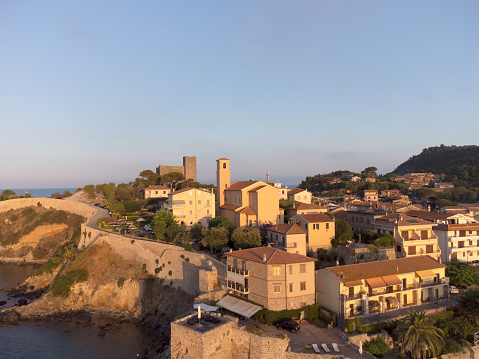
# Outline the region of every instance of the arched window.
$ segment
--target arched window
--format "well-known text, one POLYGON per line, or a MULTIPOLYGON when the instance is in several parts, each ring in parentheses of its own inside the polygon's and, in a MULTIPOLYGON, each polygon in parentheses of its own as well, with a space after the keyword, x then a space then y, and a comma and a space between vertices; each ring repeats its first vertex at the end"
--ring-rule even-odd
POLYGON ((223 163, 223 168, 226 169, 226 163, 223 163))

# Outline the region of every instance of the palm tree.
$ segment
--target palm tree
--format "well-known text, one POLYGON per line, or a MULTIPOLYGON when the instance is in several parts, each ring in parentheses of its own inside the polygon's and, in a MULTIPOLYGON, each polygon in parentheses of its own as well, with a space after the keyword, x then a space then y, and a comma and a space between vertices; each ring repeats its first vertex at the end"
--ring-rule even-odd
POLYGON ((425 311, 419 313, 414 310, 413 312, 409 312, 406 317, 399 321, 397 329, 398 333, 398 339, 402 344, 402 351, 404 352, 409 351, 414 359, 418 359, 430 357, 437 357, 442 347, 444 334, 442 330, 432 325, 426 316, 425 311))

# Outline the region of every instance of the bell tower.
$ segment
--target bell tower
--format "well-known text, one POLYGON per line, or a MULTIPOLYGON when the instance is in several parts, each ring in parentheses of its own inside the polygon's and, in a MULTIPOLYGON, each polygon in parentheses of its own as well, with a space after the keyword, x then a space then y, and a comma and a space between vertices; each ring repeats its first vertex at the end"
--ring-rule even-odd
POLYGON ((230 160, 225 158, 221 158, 217 160, 217 184, 216 207, 216 214, 221 215, 220 207, 225 204, 225 189, 230 186, 230 160))

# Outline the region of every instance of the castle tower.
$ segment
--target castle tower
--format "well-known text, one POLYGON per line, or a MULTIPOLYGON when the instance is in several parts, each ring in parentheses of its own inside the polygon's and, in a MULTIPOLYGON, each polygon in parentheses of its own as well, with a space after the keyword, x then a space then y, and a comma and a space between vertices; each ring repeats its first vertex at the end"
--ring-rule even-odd
POLYGON ((197 173, 196 156, 184 156, 183 159, 183 163, 185 180, 192 179, 197 182, 197 173))
POLYGON ((217 160, 217 184, 216 207, 216 214, 221 215, 220 211, 220 207, 225 203, 225 189, 230 186, 230 160, 225 158, 221 158, 217 160))

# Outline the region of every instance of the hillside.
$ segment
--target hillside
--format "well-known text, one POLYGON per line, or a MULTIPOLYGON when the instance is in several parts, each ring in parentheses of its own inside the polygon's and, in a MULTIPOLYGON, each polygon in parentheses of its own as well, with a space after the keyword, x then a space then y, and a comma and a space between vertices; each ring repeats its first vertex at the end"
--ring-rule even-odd
POLYGON ((429 172, 437 174, 446 173, 446 180, 454 182, 456 186, 475 187, 479 187, 479 146, 472 145, 468 146, 446 146, 443 145, 436 147, 425 148, 420 154, 413 156, 396 168, 392 173, 402 175, 406 173, 423 172, 429 172))

